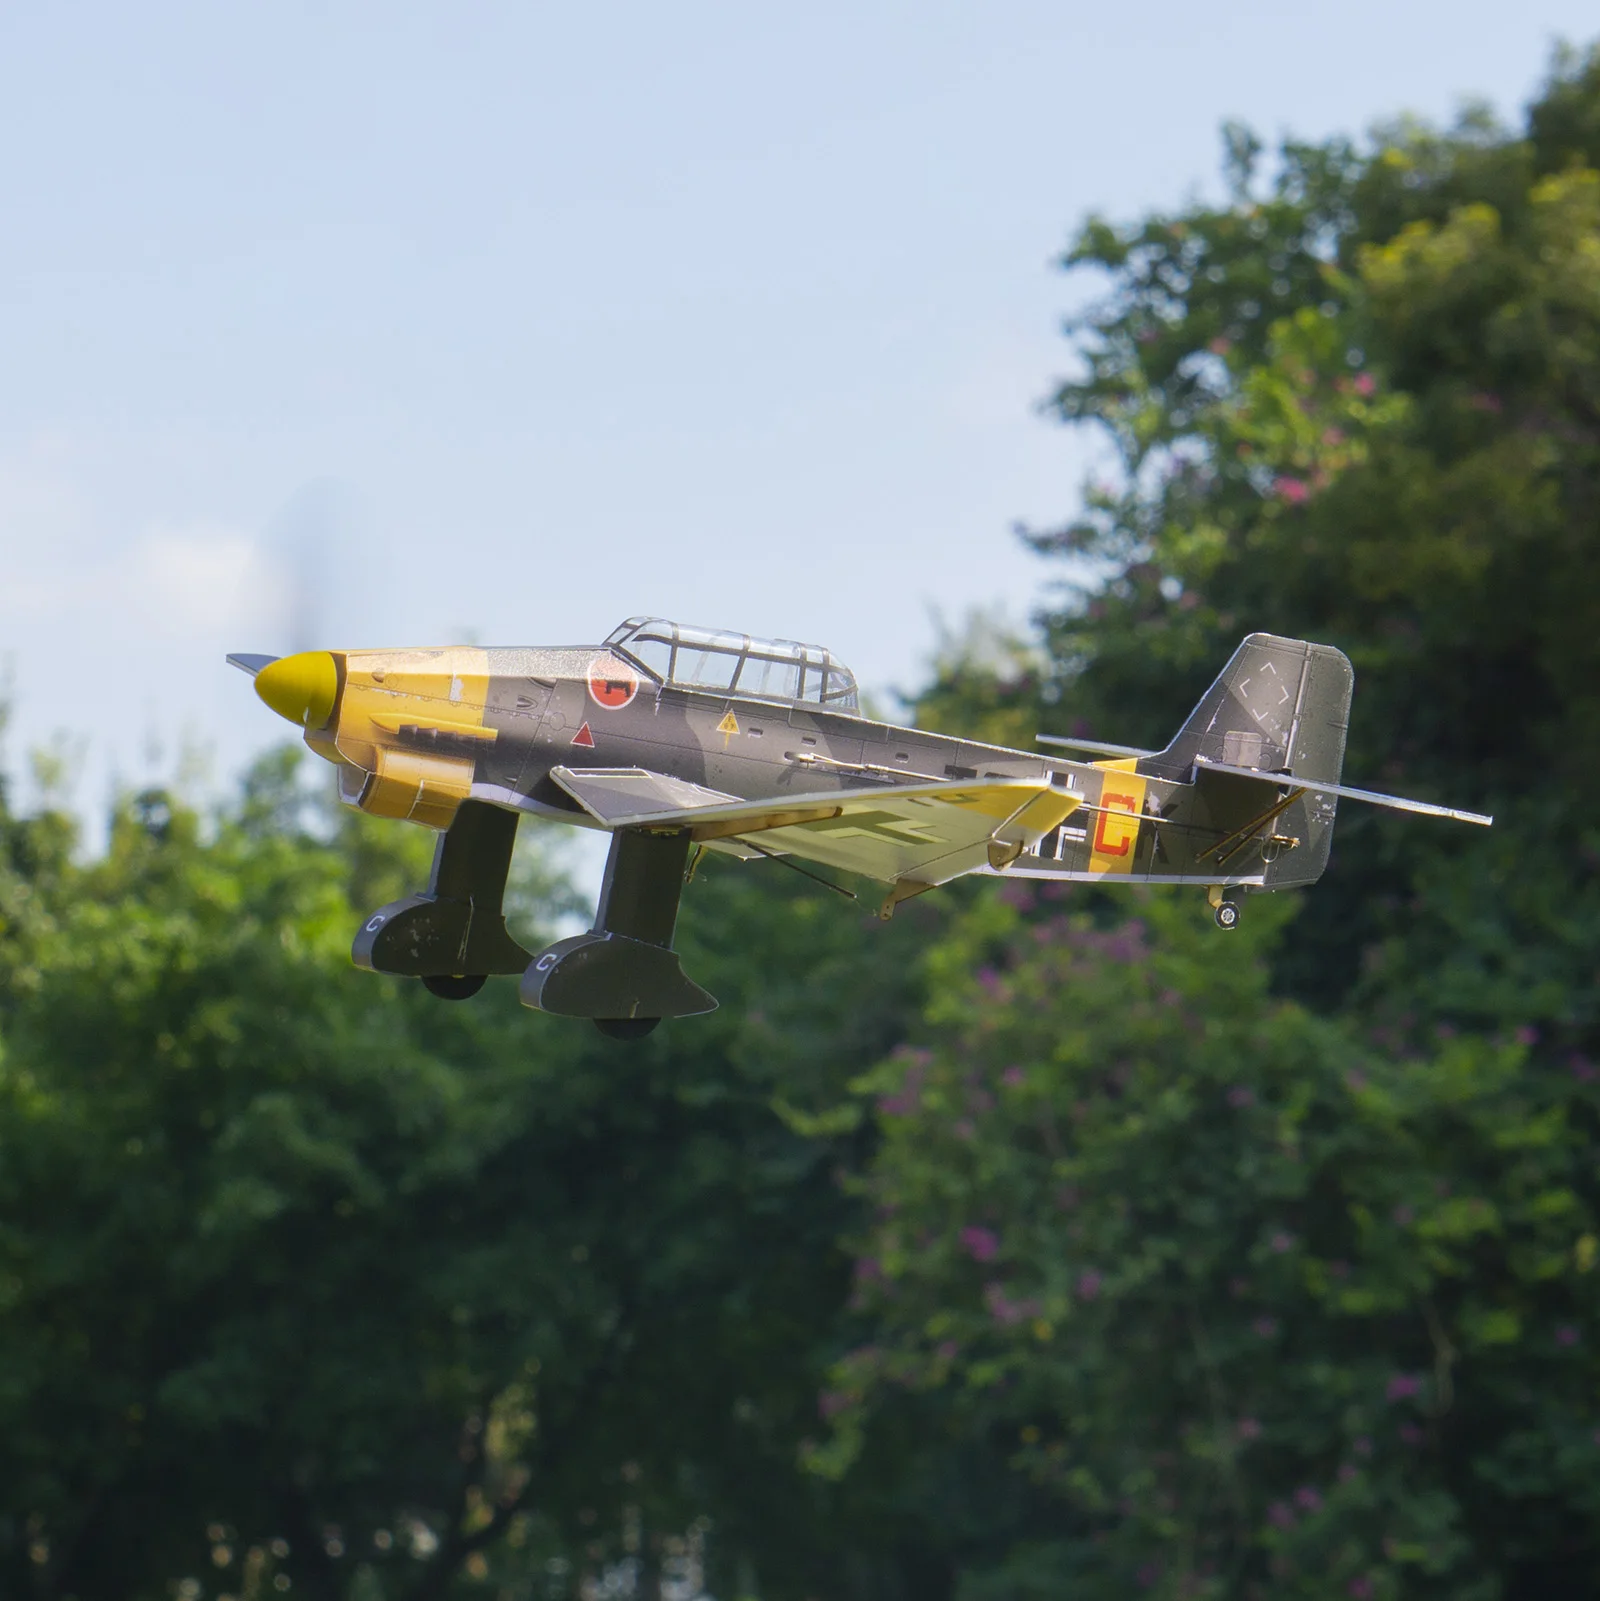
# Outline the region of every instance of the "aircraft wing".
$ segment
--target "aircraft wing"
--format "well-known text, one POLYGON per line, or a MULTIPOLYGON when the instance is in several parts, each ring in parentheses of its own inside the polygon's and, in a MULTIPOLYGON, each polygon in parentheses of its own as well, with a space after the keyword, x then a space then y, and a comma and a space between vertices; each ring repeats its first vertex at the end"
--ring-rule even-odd
POLYGON ((627 827, 646 817, 654 817, 683 810, 739 804, 741 798, 684 780, 640 768, 606 769, 572 769, 558 765, 551 770, 551 778, 605 828, 627 827))
POLYGON ((1278 786, 1357 800, 1401 811, 1456 820, 1486 826, 1492 826, 1493 817, 1406 798, 1254 768, 1235 766, 1197 758, 1195 764, 1197 770, 1216 772, 1263 781, 1278 786))
POLYGON ((1140 758, 1158 755, 1156 751, 1101 741, 1040 734, 1036 734, 1035 739, 1037 743, 1119 758, 1140 758))
POLYGON ((1082 796, 1054 787, 1045 778, 961 780, 789 795, 764 801, 740 801, 732 797, 668 806, 651 803, 666 787, 712 797, 717 793, 643 769, 581 770, 555 767, 550 776, 607 828, 684 828, 697 843, 741 845, 758 854, 788 855, 883 881, 935 885, 981 867, 1007 861, 1055 827, 1081 804, 1082 796))

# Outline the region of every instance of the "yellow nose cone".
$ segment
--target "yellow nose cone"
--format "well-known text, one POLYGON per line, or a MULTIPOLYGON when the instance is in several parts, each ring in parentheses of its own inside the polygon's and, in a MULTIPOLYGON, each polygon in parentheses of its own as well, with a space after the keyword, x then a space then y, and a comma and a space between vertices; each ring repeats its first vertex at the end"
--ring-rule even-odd
POLYGON ((328 652, 301 652, 280 659, 263 668, 254 679, 256 692, 266 705, 288 721, 309 729, 321 728, 331 716, 338 693, 338 672, 333 658, 328 652))

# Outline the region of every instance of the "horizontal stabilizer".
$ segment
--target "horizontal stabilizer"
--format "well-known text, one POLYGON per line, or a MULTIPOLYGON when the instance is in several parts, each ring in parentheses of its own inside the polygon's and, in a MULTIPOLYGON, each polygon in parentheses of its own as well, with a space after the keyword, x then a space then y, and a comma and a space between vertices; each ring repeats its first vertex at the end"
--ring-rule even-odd
POLYGON ((1308 779, 1293 775, 1225 764, 1197 758, 1196 769, 1227 774, 1311 792, 1356 800, 1410 813, 1451 819, 1484 826, 1492 826, 1492 816, 1432 804, 1412 799, 1373 792, 1347 786, 1308 779))
POLYGON ((1140 758, 1159 754, 1151 750, 1101 741, 1036 734, 1036 743, 1058 746, 1067 749, 1126 758, 1140 758))
POLYGON ((228 663, 245 672, 253 678, 263 669, 280 659, 273 655, 249 653, 231 653, 225 658, 228 663))

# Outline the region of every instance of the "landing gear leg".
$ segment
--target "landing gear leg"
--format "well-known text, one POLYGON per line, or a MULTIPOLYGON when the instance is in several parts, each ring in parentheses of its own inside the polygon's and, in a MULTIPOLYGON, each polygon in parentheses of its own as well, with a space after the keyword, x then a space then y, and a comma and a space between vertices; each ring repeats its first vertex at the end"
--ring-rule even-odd
POLYGON ((690 844, 688 832, 650 833, 640 830, 614 831, 594 926, 589 932, 556 942, 529 964, 519 991, 524 1005, 555 1013, 592 1019, 601 1033, 616 1039, 637 1039, 651 1032, 661 1019, 714 1011, 716 999, 685 976, 672 944, 690 844))
POLYGON ((1208 901, 1214 912, 1214 919, 1218 927, 1226 931, 1234 930, 1239 924, 1241 912, 1238 902, 1230 898, 1227 889, 1223 886, 1212 886, 1208 891, 1208 901))
POLYGON ((446 999, 463 1000, 479 992, 489 974, 522 972, 530 956, 507 932, 501 907, 519 818, 517 814, 471 799, 463 801, 448 829, 439 837, 427 891, 384 906, 367 920, 357 934, 351 951, 354 964, 372 971, 421 978, 429 992, 446 999))

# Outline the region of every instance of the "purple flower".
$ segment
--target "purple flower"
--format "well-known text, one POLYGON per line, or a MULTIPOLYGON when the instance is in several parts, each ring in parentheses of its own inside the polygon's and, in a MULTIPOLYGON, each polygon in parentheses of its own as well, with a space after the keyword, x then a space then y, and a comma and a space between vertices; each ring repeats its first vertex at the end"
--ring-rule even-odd
POLYGON ((1350 1483, 1358 1476, 1358 1470, 1354 1465, 1346 1463, 1338 1469, 1338 1477, 1341 1483, 1350 1483))
POLYGON ((818 1395, 818 1410, 823 1419, 830 1419, 846 1408, 850 1404, 851 1398, 847 1393, 838 1391, 824 1391, 818 1395))
POLYGON ((1244 1108, 1253 1104, 1255 1098, 1252 1091, 1247 1086, 1239 1085, 1231 1088, 1226 1095, 1229 1105, 1235 1108, 1244 1108))
POLYGON ((947 1340, 939 1344, 936 1349, 936 1355, 943 1361, 953 1361, 959 1353, 959 1346, 957 1342, 947 1340))
POLYGON ((1399 1432, 1401 1438, 1404 1443, 1415 1445, 1423 1439, 1423 1431, 1416 1425, 1408 1422, 1400 1427, 1399 1432))
POLYGON ((1027 1304, 1010 1302, 1001 1283, 992 1283, 985 1286, 984 1299, 994 1321, 1003 1325, 1013 1325, 1027 1315, 1027 1304))
POLYGON ((1026 1074, 1023 1068, 1019 1066, 1010 1066, 1002 1073, 1002 1083, 1006 1086, 1012 1088, 1020 1087, 1026 1083, 1026 1074))
POLYGON ((1537 1028, 1530 1025, 1525 1024, 1519 1026, 1514 1032, 1514 1038, 1517 1044, 1524 1047, 1531 1047, 1537 1042, 1539 1035, 1537 1028))
POLYGON ((1388 1401, 1393 1402, 1414 1397, 1421 1392, 1421 1380, 1416 1375, 1396 1374, 1390 1380, 1387 1386, 1386 1397, 1388 1401))
POLYGON ((1240 1439, 1251 1440, 1260 1437, 1261 1429, 1260 1422, 1251 1416, 1240 1420, 1237 1426, 1237 1432, 1240 1439))
POLYGON ((1102 1277, 1097 1271, 1090 1269, 1081 1274, 1077 1282, 1076 1291, 1080 1299, 1090 1301, 1096 1299, 1102 1286, 1102 1277))
POLYGON ((1374 1594, 1374 1586, 1371 1578, 1361 1576, 1351 1580, 1348 1586, 1348 1593, 1359 1601, 1369 1601, 1374 1594))
POLYGON ((1268 1518, 1277 1527, 1287 1529, 1295 1523, 1295 1514, 1288 1504, 1280 1501, 1272 1504, 1268 1509, 1268 1518))
POLYGON ((876 1258, 864 1257, 854 1263, 854 1275, 858 1284, 869 1284, 881 1280, 884 1276, 880 1262, 876 1258))
POLYGON ((975 1128, 970 1119, 962 1118, 953 1125, 953 1132, 960 1140, 969 1141, 975 1137, 975 1128))
POLYGON ((1279 1231, 1272 1236, 1270 1243, 1273 1251, 1281 1254, 1290 1250, 1294 1242, 1293 1237, 1285 1231, 1279 1231))
POLYGON ((1291 504, 1301 504, 1308 498, 1310 491, 1305 482, 1297 477, 1281 476, 1275 480, 1274 489, 1277 498, 1291 504))
POLYGON ((1278 1321, 1273 1318, 1264 1316, 1256 1319, 1252 1326, 1255 1333, 1262 1338, 1270 1338, 1278 1332, 1278 1321))
POLYGON ((959 1233, 960 1242, 976 1262, 989 1262, 999 1254, 1000 1242, 998 1237, 992 1230, 974 1225, 965 1227, 959 1233))
POLYGON ((1570 1347, 1577 1344, 1579 1340, 1579 1333, 1576 1327, 1571 1325, 1562 1325, 1556 1329, 1556 1337, 1557 1343, 1565 1347, 1570 1347))
POLYGON ((1575 1052, 1569 1060, 1569 1068, 1574 1078, 1581 1082, 1587 1082, 1595 1079, 1597 1070, 1591 1061, 1586 1057, 1575 1052))
POLYGON ((1322 1499, 1319 1493, 1315 1488, 1308 1486, 1302 1486, 1295 1493, 1295 1500, 1297 1505, 1309 1512, 1314 1512, 1320 1509, 1322 1505, 1322 1499))

